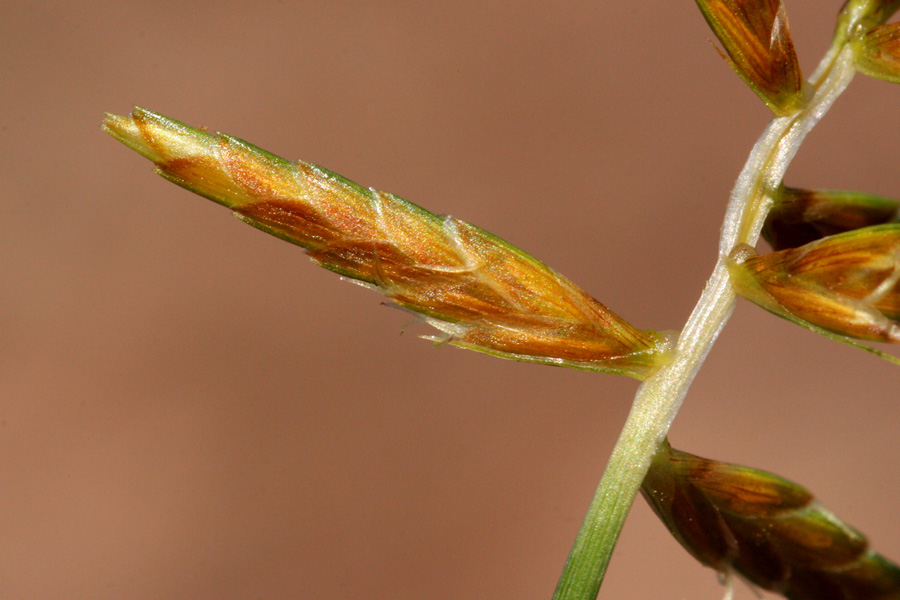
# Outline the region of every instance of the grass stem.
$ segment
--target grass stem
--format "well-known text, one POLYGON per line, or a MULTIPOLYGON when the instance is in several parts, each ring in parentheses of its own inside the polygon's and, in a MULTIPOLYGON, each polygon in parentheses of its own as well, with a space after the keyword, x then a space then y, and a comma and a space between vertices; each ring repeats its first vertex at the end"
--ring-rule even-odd
POLYGON ((738 243, 754 245, 788 166, 808 133, 824 115, 847 86, 855 73, 852 51, 845 39, 837 39, 810 80, 814 92, 808 103, 795 114, 774 119, 755 145, 733 189, 722 229, 717 264, 677 343, 672 361, 646 380, 638 390, 631 410, 571 551, 554 595, 554 600, 592 600, 596 597, 626 517, 655 455, 664 439, 699 368, 734 309, 736 299, 726 265, 727 256, 738 243))

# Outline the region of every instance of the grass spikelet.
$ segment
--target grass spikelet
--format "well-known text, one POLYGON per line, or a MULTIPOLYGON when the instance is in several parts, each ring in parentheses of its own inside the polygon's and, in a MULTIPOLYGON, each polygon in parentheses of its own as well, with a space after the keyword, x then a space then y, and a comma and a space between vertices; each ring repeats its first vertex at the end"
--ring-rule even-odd
POLYGON ((900 83, 900 23, 892 23, 878 26, 868 31, 865 35, 861 36, 855 46, 856 54, 856 66, 861 73, 893 83, 900 83))
POLYGON ((443 332, 451 344, 506 358, 615 373, 644 378, 666 359, 667 336, 634 328, 566 278, 524 252, 488 232, 453 217, 436 215, 397 196, 363 187, 312 163, 286 161, 239 139, 223 134, 203 131, 138 107, 130 116, 108 115, 103 126, 110 134, 155 163, 157 172, 168 180, 232 209, 241 220, 270 234, 302 246, 317 264, 379 290, 397 305, 423 315, 427 322, 443 332))
POLYGON ((869 549, 866 538, 827 510, 803 487, 770 473, 742 466, 714 461, 676 450, 665 444, 655 459, 642 489, 644 496, 675 537, 698 561, 723 573, 734 570, 759 587, 780 593, 791 600, 897 600, 900 596, 900 568, 869 549))
POLYGON ((864 228, 824 238, 805 245, 757 256, 750 248, 740 248, 731 267, 734 285, 741 295, 776 314, 808 323, 843 336, 874 342, 900 342, 900 228, 900 224, 888 224, 864 228))
POLYGON ((786 116, 794 113, 804 105, 804 84, 796 53, 790 34, 785 9, 782 0, 697 0, 697 4, 711 28, 726 50, 723 56, 737 73, 777 116, 786 116))
POLYGON ((808 190, 784 187, 767 217, 762 232, 763 237, 776 250, 795 248, 825 237, 869 226, 888 223, 896 219, 900 204, 897 200, 858 192, 835 190, 808 190))

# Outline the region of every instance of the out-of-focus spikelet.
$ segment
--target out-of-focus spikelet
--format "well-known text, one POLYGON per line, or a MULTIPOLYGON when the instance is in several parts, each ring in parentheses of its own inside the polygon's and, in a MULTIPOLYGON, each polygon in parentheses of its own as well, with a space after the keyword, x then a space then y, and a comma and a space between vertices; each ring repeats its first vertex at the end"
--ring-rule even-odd
POLYGON ((896 220, 900 202, 894 199, 851 191, 835 190, 808 190, 786 187, 777 195, 775 203, 767 216, 762 234, 775 250, 794 248, 828 236, 869 226, 883 224, 896 220))
POLYGON ((479 228, 449 216, 439 216, 391 194, 365 188, 314 164, 287 161, 231 136, 199 130, 138 107, 130 116, 106 115, 105 130, 155 163, 159 174, 173 182, 232 209, 238 217, 257 228, 303 247, 317 264, 379 290, 397 305, 420 314, 452 344, 507 358, 644 377, 666 360, 669 336, 635 329, 577 286, 526 253, 479 228))
POLYGON ((838 35, 846 39, 853 37, 887 21, 900 7, 900 0, 848 0, 844 5, 839 13, 836 30, 838 35))
POLYGON ((900 23, 892 23, 875 27, 867 32, 856 41, 856 66, 859 71, 870 76, 894 83, 900 83, 900 23))
POLYGON ((721 572, 736 571, 758 586, 782 594, 792 600, 900 600, 900 568, 869 549, 864 536, 845 524, 820 504, 803 487, 768 472, 706 459, 673 449, 666 444, 657 456, 643 485, 643 494, 674 536, 698 561, 721 572))
POLYGON ((782 0, 695 0, 711 28, 724 47, 727 56, 723 55, 735 71, 768 106, 778 116, 791 115, 804 105, 804 82, 790 33, 785 9, 782 0))

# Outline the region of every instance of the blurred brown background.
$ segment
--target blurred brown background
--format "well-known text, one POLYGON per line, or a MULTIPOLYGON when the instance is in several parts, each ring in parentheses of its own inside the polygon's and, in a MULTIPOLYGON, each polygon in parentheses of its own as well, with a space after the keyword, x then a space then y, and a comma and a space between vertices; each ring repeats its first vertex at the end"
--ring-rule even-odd
MULTIPOLYGON (((361 182, 482 226, 537 255, 641 327, 677 328, 685 321, 711 269, 727 194, 753 142, 768 121, 767 110, 717 56, 695 2, 395 2, 7 2, 0 5, 0 253, 0 597, 15 599, 100 599, 549 598, 637 385, 633 380, 503 361, 418 340, 405 314, 380 306, 380 298, 311 265, 299 250, 231 219, 226 211, 153 175, 150 164, 99 131, 103 111, 126 112, 134 104, 236 135, 286 157, 314 161, 361 182)), ((698 379, 671 433, 674 445, 699 454, 765 468, 808 485, 833 510, 869 535, 878 551, 900 560, 898 369, 856 350, 826 341, 742 302, 698 379)), ((789 183, 900 195, 900 87, 859 77, 803 148, 789 172, 789 183)), ((720 598, 715 575, 688 558, 639 500, 629 520, 600 598, 654 599, 720 598)), ((839 2, 788 2, 792 30, 807 74, 825 50, 839 2)))

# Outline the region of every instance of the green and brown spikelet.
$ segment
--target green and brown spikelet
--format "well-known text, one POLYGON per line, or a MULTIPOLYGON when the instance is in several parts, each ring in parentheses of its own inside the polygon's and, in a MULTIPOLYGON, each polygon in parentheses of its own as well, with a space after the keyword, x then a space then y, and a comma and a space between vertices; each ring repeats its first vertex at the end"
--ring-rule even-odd
POLYGON ((736 291, 746 298, 778 315, 851 338, 879 342, 900 342, 900 224, 892 223, 863 228, 823 238, 799 247, 760 255, 747 246, 739 247, 732 256, 730 270, 736 291))
POLYGON ((900 23, 891 23, 875 27, 868 31, 857 40, 855 46, 856 68, 862 73, 880 79, 894 83, 900 83, 900 23))
POLYGON ((897 219, 900 202, 894 199, 851 191, 835 190, 808 190, 784 187, 776 197, 774 205, 768 214, 762 232, 763 236, 775 250, 795 248, 825 237, 874 225, 886 224, 897 219))
POLYGON ((644 496, 675 537, 698 561, 723 573, 733 570, 760 587, 782 594, 791 600, 900 600, 900 568, 871 550, 864 536, 844 523, 814 499, 811 493, 799 485, 767 472, 706 459, 673 449, 665 444, 655 459, 643 486, 644 496))
POLYGON ((426 321, 444 333, 448 343, 507 358, 621 374, 643 379, 667 360, 668 336, 634 328, 567 279, 519 249, 481 229, 450 216, 439 216, 396 196, 363 187, 314 164, 284 160, 239 139, 220 133, 209 133, 137 107, 130 116, 107 115, 103 127, 110 134, 155 163, 157 172, 168 180, 227 207, 246 223, 304 248, 315 263, 376 289, 400 307, 422 314, 426 321))
POLYGON ((796 53, 790 34, 785 9, 782 0, 696 0, 698 6, 709 25, 726 50, 723 56, 737 73, 777 116, 786 116, 794 113, 804 105, 804 83, 796 53))

